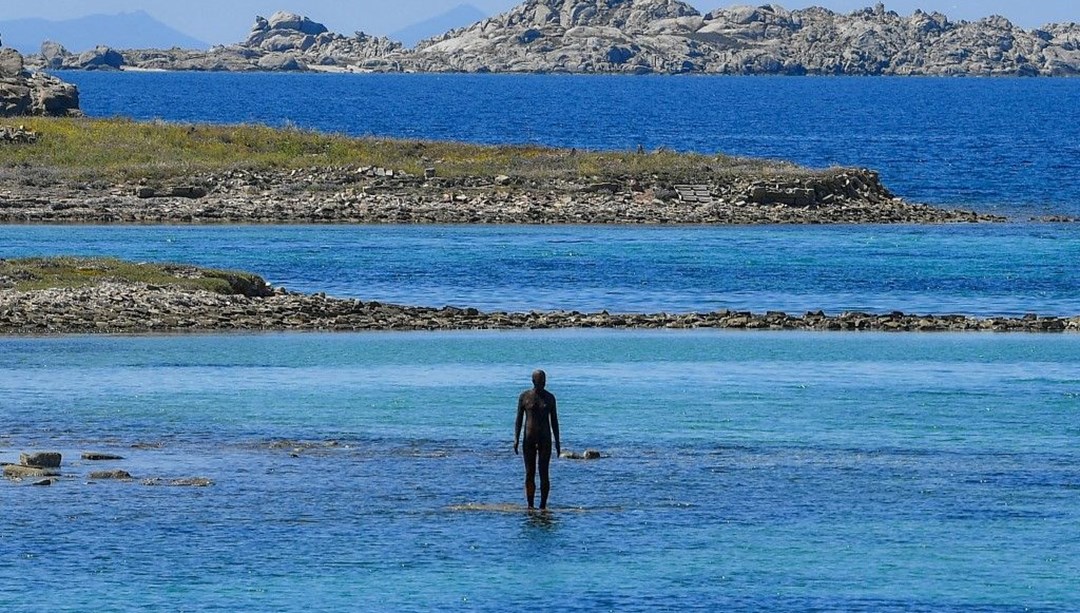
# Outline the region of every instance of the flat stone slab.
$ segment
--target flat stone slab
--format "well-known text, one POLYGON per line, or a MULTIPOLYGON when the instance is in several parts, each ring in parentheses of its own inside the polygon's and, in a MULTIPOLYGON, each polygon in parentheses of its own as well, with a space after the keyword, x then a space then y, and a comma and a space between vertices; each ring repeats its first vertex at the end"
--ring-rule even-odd
POLYGON ((3 475, 10 479, 18 479, 37 478, 59 476, 60 472, 54 468, 48 468, 9 464, 3 466, 3 475))
POLYGON ((711 189, 708 185, 675 185, 673 188, 679 196, 680 201, 687 202, 706 203, 710 203, 714 200, 711 189))

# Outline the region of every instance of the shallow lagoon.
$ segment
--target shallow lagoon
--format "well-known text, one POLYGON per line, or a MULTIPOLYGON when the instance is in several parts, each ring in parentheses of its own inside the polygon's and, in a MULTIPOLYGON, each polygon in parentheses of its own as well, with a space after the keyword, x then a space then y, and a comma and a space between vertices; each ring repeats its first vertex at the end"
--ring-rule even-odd
POLYGON ((1073 610, 1079 605, 1072 583, 1080 568, 1080 544, 1069 536, 1080 517, 1080 463, 1076 412, 1080 404, 1080 339, 1074 336, 561 331, 520 332, 142 337, 76 337, 0 340, 1 458, 9 462, 26 449, 63 449, 68 477, 47 488, 0 483, 9 528, 0 535, 5 610, 86 609, 133 610, 182 602, 190 609, 519 609, 533 601, 574 610, 734 609, 1073 610), (519 504, 519 459, 510 452, 514 399, 534 366, 545 366, 558 396, 566 449, 600 448, 609 457, 593 462, 558 461, 553 468, 553 514, 456 510, 454 506, 519 504), (142 478, 210 477, 210 488, 175 488, 118 482, 86 483, 90 465, 76 458, 86 450, 118 452, 127 458, 115 464, 142 478))

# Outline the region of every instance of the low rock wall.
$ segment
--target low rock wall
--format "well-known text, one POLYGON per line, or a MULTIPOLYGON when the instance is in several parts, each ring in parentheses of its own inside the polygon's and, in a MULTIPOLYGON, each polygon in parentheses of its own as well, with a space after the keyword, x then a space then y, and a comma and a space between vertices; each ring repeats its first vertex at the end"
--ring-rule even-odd
POLYGON ((566 311, 517 313, 480 311, 472 308, 403 306, 278 291, 267 297, 251 297, 116 283, 105 283, 92 287, 21 292, 11 289, 0 290, 0 335, 36 335, 82 333, 145 333, 283 330, 310 331, 528 329, 581 328, 650 329, 706 329, 857 331, 921 331, 1080 332, 1080 316, 1068 318, 1038 316, 977 318, 961 315, 936 315, 848 313, 829 315, 819 311, 795 316, 779 312, 758 313, 726 311, 680 314, 645 314, 585 313, 566 311))

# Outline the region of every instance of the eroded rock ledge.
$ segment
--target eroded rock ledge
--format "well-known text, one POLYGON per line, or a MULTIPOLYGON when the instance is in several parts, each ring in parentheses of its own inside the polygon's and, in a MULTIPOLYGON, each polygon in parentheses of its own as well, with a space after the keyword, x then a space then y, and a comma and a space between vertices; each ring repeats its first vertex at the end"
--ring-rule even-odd
POLYGON ((0 313, 0 335, 43 335, 100 333, 144 334, 149 333, 266 331, 459 330, 587 328, 640 329, 709 329, 853 331, 959 331, 1080 332, 1080 316, 1068 318, 1039 316, 976 318, 959 315, 937 315, 846 313, 830 315, 819 311, 795 316, 779 312, 758 313, 726 311, 680 314, 657 313, 649 314, 584 313, 569 311, 516 313, 480 311, 472 308, 400 306, 375 302, 292 293, 282 290, 249 293, 262 295, 225 294, 142 283, 106 281, 90 286, 22 291, 13 288, 13 279, 0 278, 0 313))
POLYGON ((391 169, 338 167, 273 172, 237 170, 195 176, 158 185, 70 184, 47 177, 37 178, 25 172, 0 189, 0 223, 236 223, 583 224, 713 224, 940 223, 1005 221, 1003 217, 964 210, 949 210, 908 202, 890 193, 873 170, 837 169, 804 174, 774 175, 755 173, 690 180, 630 176, 600 179, 538 180, 507 176, 465 177, 412 176, 391 169))

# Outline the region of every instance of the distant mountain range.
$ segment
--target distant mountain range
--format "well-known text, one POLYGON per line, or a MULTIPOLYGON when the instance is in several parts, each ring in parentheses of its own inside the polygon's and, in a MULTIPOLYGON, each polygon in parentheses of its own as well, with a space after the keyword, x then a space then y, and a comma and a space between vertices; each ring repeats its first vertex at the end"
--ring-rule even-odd
MULTIPOLYGON (((174 47, 189 49, 208 49, 210 45, 173 28, 142 11, 109 15, 101 14, 60 21, 37 19, 0 20, 0 38, 4 46, 15 49, 24 54, 38 53, 45 40, 59 43, 72 52, 79 52, 103 45, 118 49, 166 49, 174 47)), ((468 26, 487 17, 486 13, 469 4, 461 4, 441 14, 409 26, 391 34, 390 38, 410 48, 423 40, 437 36, 451 30, 468 26)))
POLYGON ((40 52, 42 43, 47 40, 59 43, 72 52, 86 51, 100 44, 116 48, 164 48, 179 47, 191 49, 207 49, 208 44, 185 34, 155 19, 143 11, 108 15, 93 15, 69 20, 55 21, 40 19, 25 19, 0 21, 0 37, 4 46, 16 49, 25 54, 40 52))
POLYGON ((476 22, 485 19, 488 15, 472 5, 462 4, 444 13, 392 33, 389 38, 400 42, 406 47, 412 47, 421 41, 441 35, 448 31, 469 26, 476 22))

